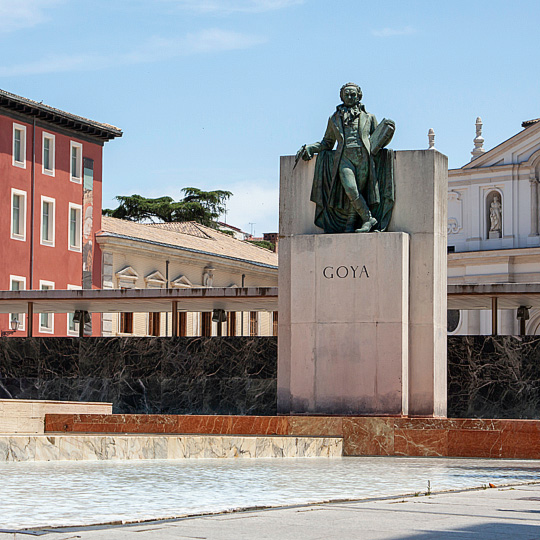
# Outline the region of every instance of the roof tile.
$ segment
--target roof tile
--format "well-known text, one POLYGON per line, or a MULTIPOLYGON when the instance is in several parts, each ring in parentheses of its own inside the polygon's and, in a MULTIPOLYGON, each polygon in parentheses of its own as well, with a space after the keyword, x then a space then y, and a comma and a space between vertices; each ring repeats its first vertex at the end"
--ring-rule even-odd
POLYGON ((196 250, 221 256, 234 258, 256 263, 274 266, 278 266, 278 257, 276 253, 244 241, 232 237, 219 231, 194 222, 144 224, 103 216, 102 221, 102 228, 97 236, 104 237, 118 235, 126 237, 164 244, 183 249, 196 250))

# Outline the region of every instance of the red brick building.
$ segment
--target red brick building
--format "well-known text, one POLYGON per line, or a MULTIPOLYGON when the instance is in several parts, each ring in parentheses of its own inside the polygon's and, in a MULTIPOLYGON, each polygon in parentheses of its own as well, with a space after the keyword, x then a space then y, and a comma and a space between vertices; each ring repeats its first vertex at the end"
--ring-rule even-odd
MULTIPOLYGON (((113 126, 92 121, 10 93, 0 89, 0 264, 0 290, 101 288, 101 252, 93 236, 101 227, 102 189, 102 150, 105 142, 122 135, 122 131, 113 126)), ((77 326, 69 314, 36 314, 33 318, 33 335, 77 335, 77 326)), ((0 315, 0 331, 9 330, 13 320, 18 320, 15 335, 26 335, 28 321, 25 314, 0 315)), ((100 315, 94 314, 92 320, 92 335, 100 335, 100 315)))

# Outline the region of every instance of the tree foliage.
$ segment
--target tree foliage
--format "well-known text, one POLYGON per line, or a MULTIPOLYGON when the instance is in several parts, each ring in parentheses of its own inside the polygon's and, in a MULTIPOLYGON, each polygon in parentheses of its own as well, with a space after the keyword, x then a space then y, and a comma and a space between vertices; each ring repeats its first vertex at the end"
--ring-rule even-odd
POLYGON ((217 228, 217 218, 225 211, 225 203, 233 194, 229 191, 220 190, 212 191, 205 191, 192 187, 187 187, 182 189, 184 196, 181 200, 176 201, 171 197, 167 196, 155 198, 148 198, 137 195, 114 197, 120 203, 116 209, 103 209, 103 215, 123 219, 139 222, 175 222, 194 221, 210 227, 217 228))
POLYGON ((248 240, 248 242, 271 251, 274 251, 274 247, 275 247, 273 243, 265 240, 248 240))

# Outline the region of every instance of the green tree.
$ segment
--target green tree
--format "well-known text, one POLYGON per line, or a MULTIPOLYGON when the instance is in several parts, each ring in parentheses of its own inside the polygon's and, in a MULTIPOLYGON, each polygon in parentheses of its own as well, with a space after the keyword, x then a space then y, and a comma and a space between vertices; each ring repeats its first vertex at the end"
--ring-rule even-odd
POLYGON ((181 189, 185 197, 177 202, 171 197, 167 196, 156 198, 148 198, 137 195, 114 197, 120 203, 116 209, 103 209, 102 215, 139 222, 175 222, 194 221, 210 227, 217 228, 217 218, 225 211, 225 203, 233 194, 229 191, 219 190, 207 192, 193 187, 188 187, 181 189))

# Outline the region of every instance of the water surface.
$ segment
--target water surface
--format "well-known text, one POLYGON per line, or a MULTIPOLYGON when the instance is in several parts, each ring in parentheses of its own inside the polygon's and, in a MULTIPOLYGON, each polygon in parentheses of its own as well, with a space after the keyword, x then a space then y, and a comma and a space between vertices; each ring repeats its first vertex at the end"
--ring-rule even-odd
POLYGON ((188 514, 223 511, 243 507, 300 504, 338 499, 356 499, 425 492, 429 480, 432 491, 474 487, 485 485, 540 481, 540 461, 434 458, 349 457, 345 458, 255 459, 225 459, 74 462, 9 462, 0 464, 0 528, 16 529, 48 526, 83 525, 110 522, 176 517, 188 514))

